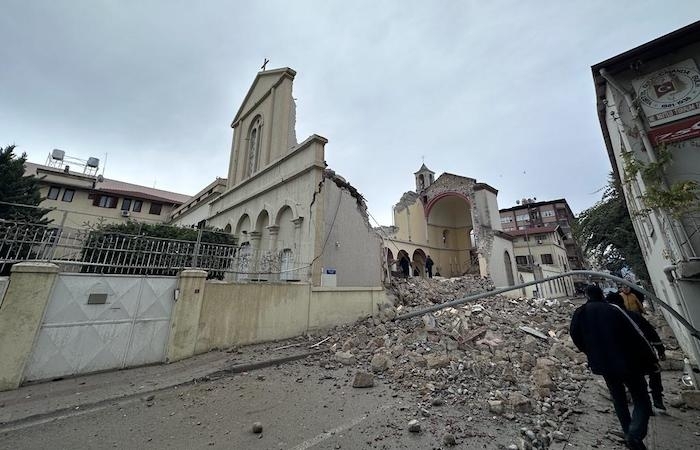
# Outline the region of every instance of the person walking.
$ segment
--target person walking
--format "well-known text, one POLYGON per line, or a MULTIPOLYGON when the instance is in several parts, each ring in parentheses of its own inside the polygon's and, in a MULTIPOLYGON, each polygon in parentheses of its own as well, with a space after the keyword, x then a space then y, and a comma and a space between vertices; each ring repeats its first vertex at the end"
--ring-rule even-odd
POLYGON ((429 279, 430 278, 434 277, 433 276, 432 270, 434 263, 430 256, 431 255, 428 255, 425 264, 429 279))
POLYGON ((399 263, 402 271, 403 276, 408 279, 409 273, 410 262, 409 261, 405 256, 401 258, 399 263))
POLYGON ((599 287, 592 285, 585 289, 588 301, 574 312, 570 326, 570 336, 579 350, 586 354, 589 367, 594 374, 603 376, 612 398, 615 411, 623 430, 628 447, 634 450, 647 448, 643 441, 647 434, 649 418, 652 412, 645 375, 654 370, 658 361, 655 353, 635 323, 618 307, 605 302, 603 292, 599 287), (631 415, 627 403, 625 388, 630 392, 635 407, 631 415))
POLYGON ((625 285, 621 286, 620 294, 624 301, 624 306, 627 311, 635 312, 641 314, 645 313, 642 303, 638 297, 634 294, 629 286, 625 285))
MULTIPOLYGON (((660 361, 665 360, 665 348, 658 334, 651 323, 640 314, 632 311, 627 311, 624 305, 624 301, 621 295, 613 292, 606 296, 606 301, 623 309, 628 316, 635 322, 651 346, 656 350, 657 356, 660 361)), ((660 366, 657 364, 654 371, 649 373, 649 389, 651 393, 654 414, 666 414, 667 411, 663 402, 663 389, 660 366)))

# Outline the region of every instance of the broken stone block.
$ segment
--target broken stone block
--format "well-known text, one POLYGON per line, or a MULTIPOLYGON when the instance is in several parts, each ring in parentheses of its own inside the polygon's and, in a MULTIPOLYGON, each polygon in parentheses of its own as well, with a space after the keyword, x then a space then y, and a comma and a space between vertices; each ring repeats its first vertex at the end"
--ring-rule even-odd
POLYGON ((682 390, 680 394, 681 395, 681 399, 685 405, 689 408, 696 409, 700 409, 700 390, 682 390))
POLYGON ((540 389, 544 388, 549 389, 553 388, 554 384, 551 377, 548 372, 544 369, 536 369, 533 373, 533 380, 536 387, 540 389))
POLYGON ((448 367, 450 364, 450 357, 446 355, 426 355, 425 360, 428 368, 435 368, 448 367))
POLYGON ((444 445, 449 447, 456 446, 456 440, 455 436, 449 433, 448 433, 443 436, 443 443, 444 445))
POLYGON ((335 357, 336 360, 344 365, 352 365, 356 363, 356 359, 354 355, 352 353, 348 352, 336 352, 335 357))
POLYGON ((261 422, 254 422, 252 426, 252 432, 257 434, 262 433, 263 429, 263 424, 262 426, 261 422))
POLYGON ((353 388, 368 388, 374 386, 374 380, 372 375, 368 373, 364 372, 357 372, 353 381, 353 388))
POLYGON ((377 373, 385 371, 389 367, 391 362, 388 356, 380 353, 373 356, 370 363, 373 372, 377 373))
POLYGON ((519 392, 511 392, 508 397, 508 405, 512 408, 514 412, 523 413, 531 413, 533 409, 532 401, 526 397, 526 396, 519 392))
POLYGON ((408 422, 408 431, 414 433, 420 433, 421 431, 421 426, 419 421, 415 419, 412 420, 408 422))
POLYGON ((503 414, 504 410, 503 402, 499 400, 490 400, 488 401, 489 407, 489 411, 494 414, 500 415, 503 414))

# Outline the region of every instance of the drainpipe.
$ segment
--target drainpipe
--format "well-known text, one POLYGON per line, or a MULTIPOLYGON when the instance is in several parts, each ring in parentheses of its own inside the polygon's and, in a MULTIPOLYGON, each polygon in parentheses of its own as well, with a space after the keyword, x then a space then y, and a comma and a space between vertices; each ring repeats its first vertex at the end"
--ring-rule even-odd
MULTIPOLYGON (((649 158, 650 162, 657 163, 657 158, 653 146, 650 141, 644 125, 639 117, 639 113, 633 102, 631 95, 624 89, 617 82, 607 71, 604 67, 598 72, 606 82, 623 96, 626 103, 632 115, 633 122, 640 134, 644 148, 649 158)), ((677 220, 665 217, 671 225, 671 232, 676 245, 681 252, 681 257, 683 257, 684 250, 684 245, 678 245, 681 240, 677 235, 677 231, 674 225, 678 223, 683 243, 689 244, 685 247, 689 248, 690 257, 697 256, 694 249, 689 243, 689 238, 683 226, 677 220)), ((640 174, 638 178, 641 182, 640 184, 646 192, 646 186, 642 179, 640 174)), ((657 219, 656 221, 660 231, 662 226, 657 219)), ((663 211, 659 211, 663 216, 667 216, 663 211)), ((665 179, 662 180, 666 188, 667 187, 665 179)))

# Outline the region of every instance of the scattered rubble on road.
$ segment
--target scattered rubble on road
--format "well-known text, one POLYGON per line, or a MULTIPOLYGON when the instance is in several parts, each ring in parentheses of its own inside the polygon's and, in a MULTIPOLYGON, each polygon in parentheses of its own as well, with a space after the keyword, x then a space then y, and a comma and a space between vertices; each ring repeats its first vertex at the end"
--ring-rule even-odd
MULTIPOLYGON (((337 365, 353 366, 356 371, 353 387, 373 386, 375 377, 399 391, 413 393, 416 399, 415 414, 434 422, 440 419, 430 415, 431 407, 446 404, 464 412, 465 422, 502 422, 516 429, 520 441, 511 448, 548 448, 552 442, 565 442, 574 425, 575 416, 584 412, 577 408, 579 392, 589 376, 585 355, 577 351, 568 334, 569 321, 576 305, 568 300, 510 298, 498 295, 405 320, 394 321, 395 317, 422 308, 494 289, 489 280, 474 275, 450 279, 395 279, 391 285, 396 304, 383 307, 377 317, 333 329, 326 344, 330 347, 337 365)), ((447 436, 465 436, 459 424, 446 425, 447 436)), ((420 430, 420 423, 412 418, 408 428, 413 431, 420 430)), ((335 368, 327 359, 320 362, 323 368, 335 368)), ((448 438, 444 445, 452 445, 453 440, 448 438)))

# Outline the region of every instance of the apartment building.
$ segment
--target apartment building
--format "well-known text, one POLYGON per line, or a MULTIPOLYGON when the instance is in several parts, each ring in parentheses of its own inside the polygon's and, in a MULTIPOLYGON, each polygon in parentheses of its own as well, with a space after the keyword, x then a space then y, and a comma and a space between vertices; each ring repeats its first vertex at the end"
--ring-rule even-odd
MULTIPOLYGON (((554 276, 569 271, 569 265, 567 251, 565 245, 565 234, 562 227, 557 224, 553 224, 532 229, 512 230, 507 233, 513 237, 513 248, 520 282, 526 282, 554 276)), ((556 280, 545 282, 538 286, 532 286, 525 288, 526 295, 530 297, 543 296, 552 298, 570 296, 575 295, 573 280, 561 278, 556 280)))
POLYGON ((566 250, 568 264, 568 268, 572 270, 580 270, 586 267, 585 261, 582 250, 573 237, 573 227, 576 221, 574 214, 565 199, 559 199, 548 201, 537 201, 533 199, 523 199, 514 207, 499 210, 501 225, 504 231, 509 233, 524 230, 559 226, 563 235, 563 243, 566 250))
POLYGON ((101 224, 122 223, 132 220, 147 223, 164 223, 168 221, 173 210, 189 200, 190 196, 106 178, 97 175, 96 158, 90 158, 91 168, 86 162, 81 167, 81 160, 73 158, 68 165, 69 158, 60 152, 53 151, 44 165, 29 162, 25 163, 25 175, 34 175, 40 182, 40 189, 43 200, 40 205, 51 210, 46 216, 53 224, 76 229, 87 228, 101 224))

